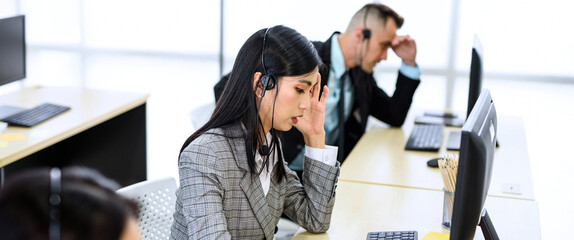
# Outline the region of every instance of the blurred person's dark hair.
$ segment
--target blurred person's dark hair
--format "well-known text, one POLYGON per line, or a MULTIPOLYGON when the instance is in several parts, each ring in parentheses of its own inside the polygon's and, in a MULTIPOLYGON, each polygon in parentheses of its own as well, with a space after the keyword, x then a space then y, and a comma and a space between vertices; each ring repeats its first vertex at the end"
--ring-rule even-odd
POLYGON ((137 218, 137 204, 120 196, 115 192, 120 186, 115 182, 107 178, 97 171, 92 169, 81 167, 69 167, 62 170, 58 180, 61 187, 58 193, 52 192, 51 168, 40 168, 22 171, 7 179, 6 183, 0 193, 0 230, 3 240, 30 239, 49 240, 49 229, 53 223, 50 218, 57 218, 60 239, 65 240, 80 239, 84 240, 97 239, 119 239, 130 217, 137 218), (56 206, 49 201, 53 194, 57 194, 58 202, 56 206), (58 208, 56 217, 53 211, 54 206, 58 208))

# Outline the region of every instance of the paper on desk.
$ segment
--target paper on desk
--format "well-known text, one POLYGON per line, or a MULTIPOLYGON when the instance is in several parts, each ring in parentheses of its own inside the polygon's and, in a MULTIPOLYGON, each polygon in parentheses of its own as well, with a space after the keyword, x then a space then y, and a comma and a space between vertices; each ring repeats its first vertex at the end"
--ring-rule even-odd
POLYGON ((450 235, 446 233, 443 233, 435 232, 432 231, 428 233, 422 240, 449 240, 449 237, 450 235))
POLYGON ((6 148, 8 145, 8 143, 3 141, 0 141, 0 148, 6 148))
POLYGON ((20 141, 25 140, 25 136, 26 135, 17 133, 14 133, 10 134, 0 134, 0 140, 6 142, 16 141, 20 141))

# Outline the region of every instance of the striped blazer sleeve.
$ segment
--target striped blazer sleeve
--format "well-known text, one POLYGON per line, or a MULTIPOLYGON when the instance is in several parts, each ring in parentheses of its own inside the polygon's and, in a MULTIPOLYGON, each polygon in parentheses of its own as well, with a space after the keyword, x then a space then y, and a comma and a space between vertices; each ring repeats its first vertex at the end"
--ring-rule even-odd
POLYGON ((296 174, 287 168, 288 174, 287 180, 288 188, 285 200, 285 214, 295 221, 309 232, 318 233, 327 231, 330 225, 331 215, 335 201, 335 190, 339 172, 340 163, 338 162, 333 166, 305 157, 303 177, 302 185, 296 174))
POLYGON ((227 229, 227 224, 224 213, 222 204, 222 200, 224 193, 221 186, 219 172, 217 169, 217 159, 216 154, 210 147, 211 145, 190 144, 188 148, 180 155, 179 167, 180 181, 180 187, 176 193, 178 200, 175 213, 171 239, 231 239, 231 236, 227 229))

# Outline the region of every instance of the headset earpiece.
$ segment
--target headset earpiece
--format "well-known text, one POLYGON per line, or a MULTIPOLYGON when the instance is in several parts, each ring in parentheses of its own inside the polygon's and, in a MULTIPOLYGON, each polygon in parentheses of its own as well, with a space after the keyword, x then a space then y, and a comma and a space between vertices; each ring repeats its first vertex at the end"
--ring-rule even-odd
POLYGON ((269 90, 273 89, 275 87, 275 83, 276 81, 274 76, 272 75, 263 75, 260 80, 262 88, 261 96, 259 97, 263 97, 264 96, 266 91, 269 90))
POLYGON ((265 84, 263 84, 265 90, 270 90, 274 88, 275 86, 276 80, 274 76, 275 75, 266 75, 265 78, 265 84))
POLYGON ((363 40, 366 40, 370 38, 371 37, 371 33, 370 29, 365 28, 365 30, 364 28, 362 32, 363 36, 363 40))

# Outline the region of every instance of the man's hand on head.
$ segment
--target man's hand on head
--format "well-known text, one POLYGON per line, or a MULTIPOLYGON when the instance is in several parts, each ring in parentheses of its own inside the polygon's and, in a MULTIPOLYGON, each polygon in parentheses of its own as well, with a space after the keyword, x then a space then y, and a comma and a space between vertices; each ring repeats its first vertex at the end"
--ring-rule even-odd
POLYGON ((416 53, 417 51, 416 47, 416 43, 410 36, 406 35, 404 36, 398 36, 394 38, 391 44, 391 46, 396 55, 400 57, 405 64, 411 66, 416 66, 416 53))

